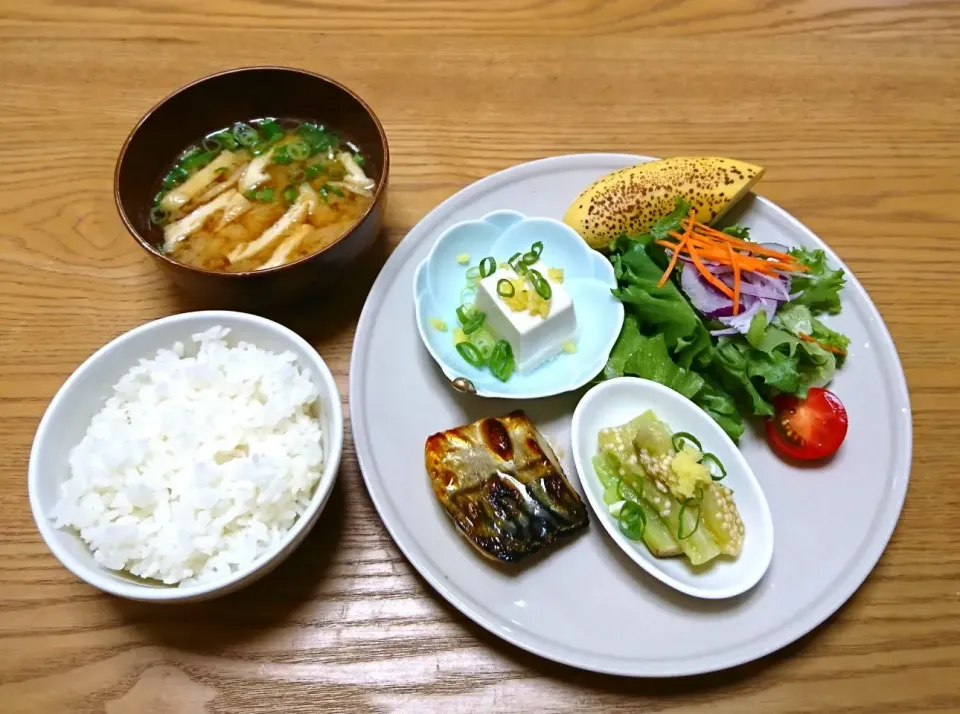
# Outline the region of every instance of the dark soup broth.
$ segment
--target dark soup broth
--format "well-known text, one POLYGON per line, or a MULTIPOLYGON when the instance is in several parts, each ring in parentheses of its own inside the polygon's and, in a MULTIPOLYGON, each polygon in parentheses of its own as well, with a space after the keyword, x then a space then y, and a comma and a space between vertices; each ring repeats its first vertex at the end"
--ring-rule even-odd
POLYGON ((318 252, 344 235, 364 214, 372 202, 376 184, 361 149, 329 129, 312 122, 267 117, 239 123, 210 134, 182 152, 161 180, 150 215, 158 248, 177 261, 193 267, 222 272, 246 272, 281 266, 318 252))

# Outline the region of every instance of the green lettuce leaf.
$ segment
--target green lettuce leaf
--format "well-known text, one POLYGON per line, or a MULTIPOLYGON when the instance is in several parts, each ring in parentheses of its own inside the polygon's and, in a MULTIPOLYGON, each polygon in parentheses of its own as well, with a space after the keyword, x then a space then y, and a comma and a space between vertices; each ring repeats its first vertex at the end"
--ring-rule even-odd
POLYGON ((613 256, 614 269, 619 281, 619 288, 613 291, 614 296, 626 305, 628 312, 637 318, 639 327, 644 334, 660 333, 664 335, 668 349, 674 350, 681 340, 685 340, 683 347, 689 347, 695 340, 701 348, 709 347, 709 340, 704 341, 695 335, 696 331, 705 329, 696 313, 673 282, 669 281, 662 287, 657 286, 663 272, 648 256, 642 245, 633 244, 624 254, 613 256))
POLYGON ((810 270, 793 274, 791 290, 802 293, 794 302, 809 307, 814 314, 828 313, 837 314, 841 311, 840 292, 845 282, 843 269, 829 270, 826 254, 822 249, 809 250, 799 248, 790 250, 790 254, 810 270))
POLYGON ((625 319, 619 336, 611 352, 602 374, 603 378, 610 379, 624 376, 626 363, 632 354, 640 349, 642 337, 639 331, 635 317, 628 315, 625 319))
POLYGON ((749 228, 738 224, 722 229, 722 232, 744 241, 750 241, 749 228))
POLYGON ((755 348, 768 355, 777 350, 788 356, 794 356, 798 347, 804 342, 799 338, 787 331, 772 325, 770 325, 765 328, 764 334, 755 348))
POLYGON ((766 311, 760 309, 753 317, 745 337, 748 343, 755 348, 759 348, 764 340, 768 323, 766 311))
POLYGON ((708 376, 703 375, 704 385, 693 398, 694 402, 715 420, 728 435, 736 442, 743 433, 744 429, 743 421, 734 398, 708 376))
POLYGON ((795 301, 782 306, 774 320, 774 327, 768 328, 768 332, 776 330, 775 334, 780 336, 781 344, 790 344, 791 354, 796 354, 800 388, 794 393, 802 397, 806 395, 806 389, 813 386, 824 386, 832 380, 838 367, 842 365, 843 358, 825 349, 818 344, 797 338, 801 334, 810 336, 819 342, 846 350, 849 344, 849 338, 831 329, 812 316, 810 308, 795 301), (788 333, 787 337, 781 336, 784 332, 788 333))
POLYGON ((813 324, 813 317, 810 308, 798 301, 794 301, 781 306, 777 312, 773 321, 774 325, 781 328, 794 335, 801 334, 811 335, 814 329, 813 324))
POLYGON ((679 230, 681 226, 681 221, 688 216, 691 206, 682 196, 675 196, 675 207, 673 211, 657 220, 652 227, 650 231, 651 236, 655 239, 662 240, 668 237, 670 232, 679 230))
POLYGON ((624 373, 655 381, 668 387, 691 399, 703 387, 703 378, 694 372, 678 366, 669 356, 663 334, 659 334, 654 337, 640 337, 639 347, 625 363, 624 373))
POLYGON ((750 351, 760 352, 754 350, 742 339, 722 338, 714 350, 711 365, 712 372, 722 386, 734 396, 752 415, 767 416, 774 414, 772 406, 758 390, 751 377, 750 370, 753 360, 749 359, 750 351))
MULTIPOLYGON (((844 335, 831 329, 815 318, 812 319, 813 328, 812 336, 821 343, 835 347, 846 352, 850 343, 850 339, 844 335)), ((844 357, 843 355, 837 355, 838 367, 842 364, 844 357)))

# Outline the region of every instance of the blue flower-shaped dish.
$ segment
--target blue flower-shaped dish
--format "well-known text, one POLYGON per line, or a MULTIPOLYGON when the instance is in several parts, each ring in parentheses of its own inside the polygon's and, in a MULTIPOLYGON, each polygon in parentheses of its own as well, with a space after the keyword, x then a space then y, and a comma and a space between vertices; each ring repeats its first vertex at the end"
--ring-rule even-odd
POLYGON ((414 281, 416 316, 419 332, 426 347, 456 389, 486 397, 520 399, 542 398, 574 390, 586 384, 601 371, 618 336, 624 319, 624 306, 610 293, 617 285, 612 266, 605 257, 591 249, 572 228, 554 219, 527 217, 519 212, 504 210, 491 213, 478 220, 465 221, 452 226, 441 235, 429 254, 417 268, 414 281), (501 263, 518 251, 525 252, 538 240, 544 245, 541 259, 546 265, 564 270, 563 285, 572 299, 577 319, 576 352, 559 354, 527 373, 515 373, 505 382, 498 381, 489 370, 472 366, 461 357, 453 344, 452 329, 459 324, 456 314, 466 282, 467 265, 458 264, 458 255, 470 255, 470 264, 477 264, 484 256, 492 256, 501 263), (451 328, 444 332, 433 327, 431 319, 441 319, 451 328))

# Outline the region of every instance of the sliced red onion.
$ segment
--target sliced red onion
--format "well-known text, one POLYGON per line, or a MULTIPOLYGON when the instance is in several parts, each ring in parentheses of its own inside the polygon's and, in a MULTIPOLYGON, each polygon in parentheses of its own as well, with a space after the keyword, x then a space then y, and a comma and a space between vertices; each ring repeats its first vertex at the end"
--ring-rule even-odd
POLYGON ((740 334, 738 330, 732 327, 720 329, 710 331, 711 336, 728 336, 738 334, 740 334))
POLYGON ((783 302, 787 301, 789 298, 788 290, 780 279, 767 276, 758 273, 748 272, 743 275, 740 289, 742 294, 751 295, 755 297, 776 300, 783 302))
POLYGON ((764 308, 762 300, 753 300, 752 304, 745 310, 735 316, 719 318, 721 322, 729 327, 734 329, 742 334, 746 334, 754 317, 760 309, 764 308))
POLYGON ((773 320, 776 312, 779 307, 780 303, 779 301, 762 298, 759 301, 760 306, 766 313, 768 326, 773 320))
POLYGON ((693 268, 686 268, 681 271, 680 282, 681 288, 696 309, 708 317, 719 317, 732 314, 733 308, 733 301, 710 284, 693 268))

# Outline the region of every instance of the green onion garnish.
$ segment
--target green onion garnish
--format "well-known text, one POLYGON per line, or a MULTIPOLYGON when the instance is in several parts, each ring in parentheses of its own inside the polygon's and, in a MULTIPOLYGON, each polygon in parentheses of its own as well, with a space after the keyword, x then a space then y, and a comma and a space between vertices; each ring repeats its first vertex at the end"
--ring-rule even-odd
POLYGON ((544 248, 544 244, 540 241, 538 241, 532 244, 531 250, 538 258, 541 256, 544 248))
POLYGON ((232 132, 227 130, 216 133, 212 138, 216 139, 222 148, 232 150, 236 149, 239 145, 232 132))
POLYGON ((476 287, 469 285, 461 291, 460 298, 461 304, 466 305, 471 303, 475 300, 477 293, 476 287))
POLYGON ((508 263, 513 270, 519 275, 524 276, 528 271, 528 267, 522 260, 522 253, 515 253, 508 261, 508 263))
POLYGON ((256 130, 242 122, 235 124, 232 130, 233 135, 238 144, 245 147, 250 147, 259 141, 259 136, 256 130))
POLYGON ((272 157, 273 163, 283 165, 290 164, 293 160, 288 151, 288 146, 286 145, 277 148, 272 157))
POLYGON ((162 185, 164 189, 169 190, 182 183, 188 176, 188 172, 179 166, 176 166, 165 175, 162 180, 162 185))
POLYGON ((182 160, 180 165, 185 171, 190 172, 200 168, 209 163, 214 157, 213 152, 205 151, 200 151, 202 152, 192 154, 192 155, 182 160))
POLYGON ((511 345, 506 341, 501 339, 497 341, 494 347, 489 360, 490 370, 496 378, 503 382, 507 381, 514 371, 515 363, 511 345))
POLYGON ((484 362, 483 356, 476 346, 469 342, 461 342, 456 345, 456 348, 459 354, 470 364, 476 367, 481 367, 484 362))
POLYGON ((489 256, 480 261, 479 268, 481 278, 485 278, 492 274, 496 269, 496 262, 494 258, 489 256))
POLYGON ((480 279, 481 275, 480 267, 476 266, 471 266, 466 272, 466 277, 469 281, 473 281, 475 282, 480 279))
POLYGON ((264 187, 264 188, 257 190, 256 189, 249 191, 245 194, 245 197, 251 200, 267 203, 273 200, 275 191, 273 187, 264 187))
POLYGON ((201 142, 204 149, 209 152, 215 152, 220 150, 223 148, 220 141, 217 136, 212 136, 206 138, 201 142))
POLYGON ((691 497, 685 500, 681 505, 678 520, 678 526, 677 539, 683 540, 688 538, 695 533, 699 526, 701 515, 700 500, 691 497), (692 506, 697 506, 697 512, 696 521, 694 526, 689 533, 683 534, 683 519, 686 509, 692 506))
POLYGON ((713 474, 713 470, 708 466, 707 467, 711 472, 711 477, 713 481, 721 481, 726 477, 727 473, 725 468, 720 460, 713 454, 708 452, 703 454, 700 462, 706 464, 709 462, 715 465, 719 470, 721 475, 719 477, 713 474))
POLYGON ((673 435, 671 439, 674 450, 678 452, 682 452, 684 445, 684 440, 688 441, 695 445, 696 449, 702 452, 702 446, 698 439, 690 433, 684 432, 678 432, 673 435))
POLYGON ((314 123, 304 122, 297 130, 300 136, 309 146, 312 154, 323 152, 329 149, 336 149, 338 146, 338 141, 335 136, 326 133, 323 126, 314 123))
POLYGON ((473 318, 462 324, 462 329, 465 334, 469 335, 482 328, 485 321, 486 313, 478 311, 473 317, 473 318))
POLYGON ((515 296, 515 287, 512 282, 506 279, 500 279, 497 284, 497 294, 502 297, 509 298, 515 296))
POLYGON ((346 194, 340 189, 330 184, 325 184, 324 188, 328 191, 342 198, 346 194))
POLYGON ((316 164, 312 164, 306 167, 306 176, 307 180, 311 180, 322 173, 324 169, 321 165, 316 164))
POLYGON ((167 211, 156 204, 150 211, 150 221, 155 225, 161 225, 167 219, 169 215, 167 211))
POLYGON ((298 191, 296 187, 292 185, 288 185, 282 192, 282 196, 285 202, 292 203, 297 199, 298 191))
POLYGON ((309 157, 311 153, 311 148, 304 140, 296 140, 286 145, 286 148, 290 157, 294 160, 303 160, 309 157))
POLYGON ((181 163, 187 160, 204 152, 201 146, 193 145, 184 150, 180 155, 179 160, 181 163))
POLYGON ((521 260, 524 264, 529 266, 534 264, 538 261, 539 257, 537 254, 532 251, 530 251, 522 255, 521 260))
POLYGON ((458 320, 462 325, 467 323, 473 319, 473 306, 462 305, 457 307, 456 312, 458 320))
POLYGON ((623 505, 620 511, 618 522, 621 533, 632 541, 638 541, 642 538, 646 525, 646 517, 641 507, 630 501, 626 501, 623 505))
POLYGON ((552 289, 550 285, 538 271, 534 270, 530 270, 529 278, 535 290, 542 299, 549 300, 552 295, 552 289))
POLYGON ((256 122, 258 128, 267 142, 271 142, 282 137, 285 134, 283 128, 273 119, 266 119, 256 122))
POLYGON ((354 159, 357 164, 361 167, 365 165, 366 161, 364 157, 360 154, 359 153, 355 153, 354 155, 354 159))
POLYGON ((489 332, 481 328, 470 336, 470 341, 480 350, 485 359, 491 355, 494 347, 495 347, 495 342, 489 332))

